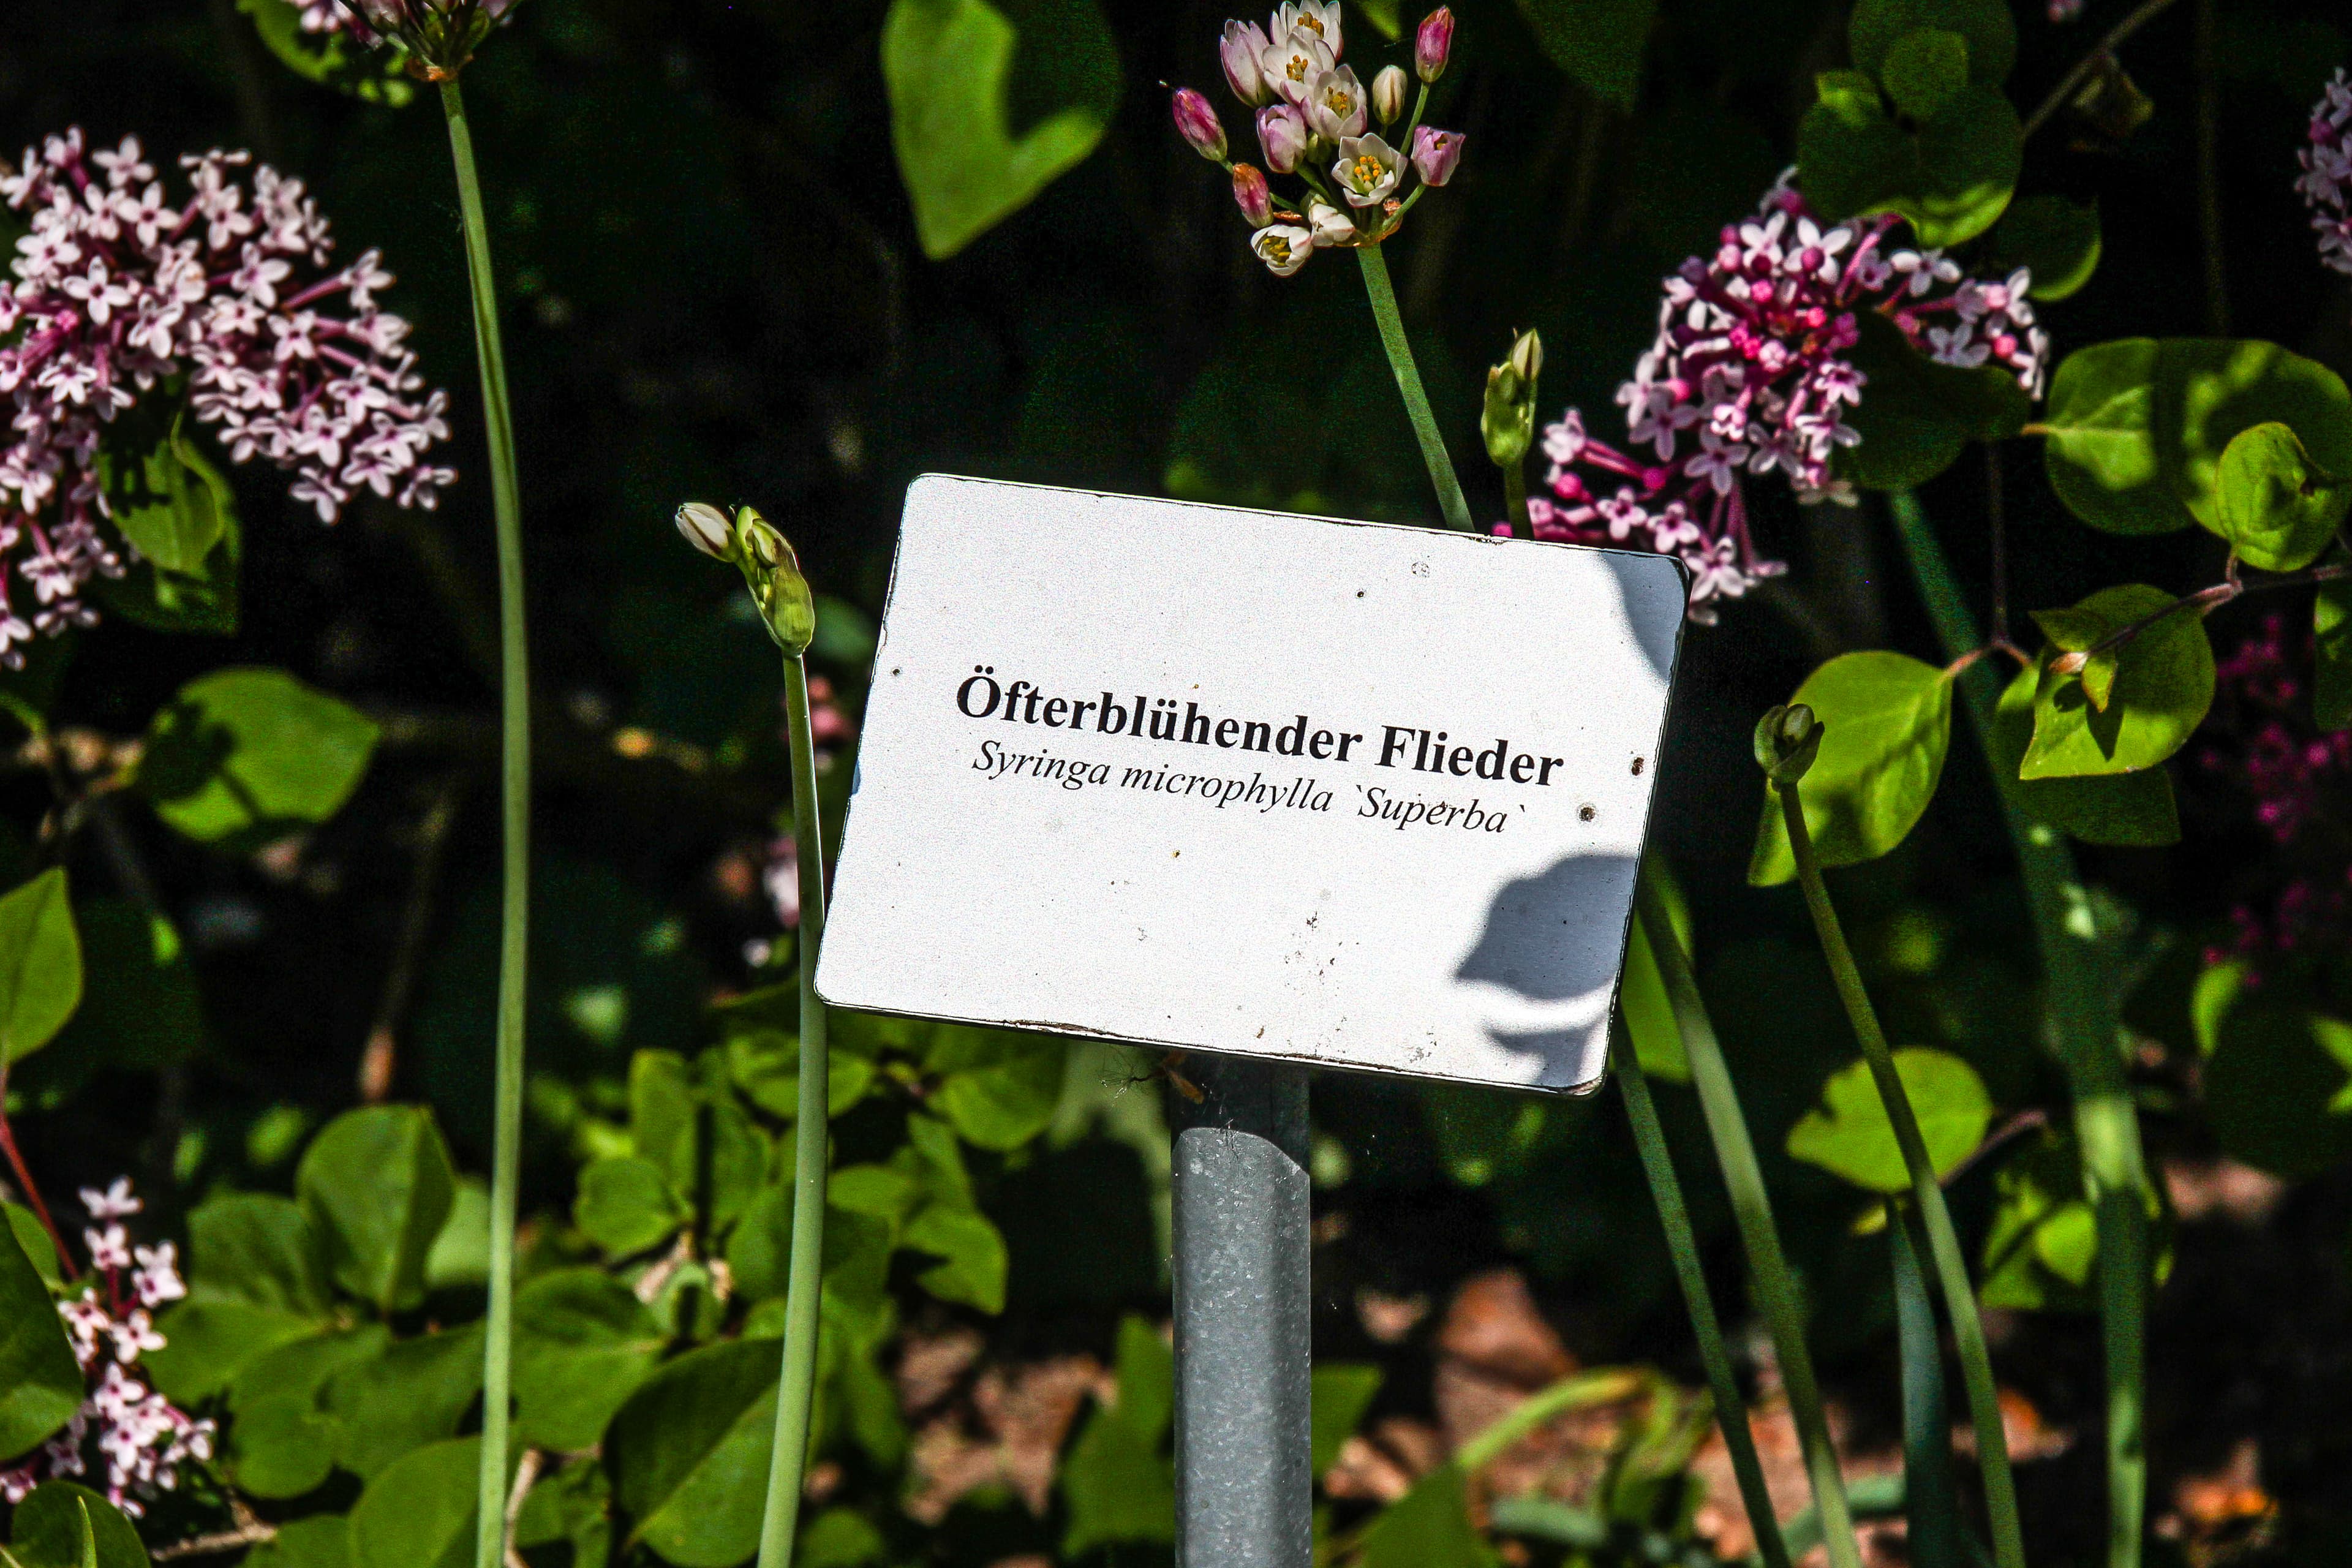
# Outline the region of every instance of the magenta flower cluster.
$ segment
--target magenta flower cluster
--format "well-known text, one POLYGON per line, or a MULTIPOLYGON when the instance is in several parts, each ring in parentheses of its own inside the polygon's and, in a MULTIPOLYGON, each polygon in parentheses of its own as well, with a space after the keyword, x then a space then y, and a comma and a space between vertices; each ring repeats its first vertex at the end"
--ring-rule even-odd
POLYGON ((408 322, 379 308, 375 296, 394 280, 373 250, 330 272, 331 228, 300 183, 262 164, 243 183, 248 153, 216 151, 181 160, 193 191, 173 202, 134 138, 111 150, 86 151, 78 128, 26 152, 22 167, 0 174, 0 199, 28 219, 10 285, 0 291, 0 393, 14 399, 14 444, 0 451, 0 664, 22 665, 21 643, 96 619, 79 596, 91 574, 121 574, 122 559, 100 525, 110 514, 99 458, 109 425, 148 396, 166 413, 180 395, 239 463, 258 456, 298 475, 291 491, 330 522, 361 489, 429 509, 455 472, 426 462, 427 449, 447 437, 445 394, 426 390, 404 345, 408 322))
POLYGON ((2307 647, 2291 649, 2285 617, 2272 613, 2258 631, 2216 666, 2219 700, 2212 726, 2220 737, 2200 751, 2198 763, 2206 773, 2233 786, 2251 801, 2256 823, 2288 854, 2278 862, 2290 868, 2285 880, 2262 899, 2242 901, 2231 910, 2231 939, 2206 950, 2208 963, 2236 958, 2259 979, 2264 962, 2305 952, 2338 952, 2352 931, 2352 858, 2344 852, 2339 824, 2352 788, 2352 732, 2315 733, 2305 719, 2307 647))
POLYGON ((2294 185, 2311 209, 2323 265, 2352 275, 2352 84, 2340 68, 2314 108, 2308 130, 2309 146, 2298 155, 2304 172, 2294 185))
POLYGON ((1968 279, 1939 250, 1897 247, 1890 237, 1899 220, 1885 216, 1825 226, 1813 216, 1783 176, 1749 221, 1726 227, 1712 258, 1692 258, 1664 281, 1657 337, 1616 395, 1626 414, 1629 451, 1592 438, 1577 409, 1542 432, 1550 495, 1529 498, 1528 521, 1536 538, 1644 548, 1678 556, 1692 568, 1691 617, 1713 621, 1718 603, 1785 569, 1757 552, 1749 532, 1741 477, 1784 473, 1802 502, 1852 501, 1851 489, 1832 472, 1834 451, 1860 439, 1843 415, 1861 401, 1867 378, 1846 355, 1859 338, 1858 313, 1875 310, 1937 362, 1967 368, 1995 364, 2013 374, 2031 395, 2042 393, 2048 344, 2026 297, 2030 278, 2022 268, 1996 282, 1968 279))
POLYGON ((1423 19, 1414 32, 1412 67, 1421 86, 1408 115, 1409 81, 1402 66, 1384 66, 1367 87, 1351 66, 1342 63, 1343 26, 1340 0, 1284 0, 1265 26, 1234 19, 1226 22, 1220 42, 1220 63, 1230 90, 1254 115, 1264 168, 1229 159, 1225 132, 1207 97, 1188 87, 1173 92, 1171 114, 1187 143, 1231 174, 1235 202, 1255 231, 1252 251, 1278 277, 1295 274, 1318 248, 1372 246, 1391 236, 1423 190, 1449 183, 1463 153, 1464 136, 1420 123, 1429 88, 1446 69, 1455 25, 1450 9, 1442 7, 1423 19), (1296 177, 1306 189, 1299 199, 1276 195, 1266 173, 1296 177), (1381 133, 1392 132, 1404 145, 1398 147, 1381 133))
POLYGON ((79 1195, 94 1224, 82 1232, 95 1279, 56 1305, 84 1376, 93 1383, 81 1406, 58 1434, 11 1468, 0 1469, 0 1498, 14 1505, 46 1479, 89 1475, 92 1446, 104 1468, 106 1498, 127 1515, 141 1516, 143 1500, 176 1489, 184 1465, 211 1457, 214 1423, 191 1417, 146 1384, 139 1363, 144 1352, 163 1349, 167 1342, 152 1326, 152 1310, 185 1295, 172 1242, 135 1247, 121 1221, 143 1207, 123 1177, 105 1190, 83 1189, 79 1195))

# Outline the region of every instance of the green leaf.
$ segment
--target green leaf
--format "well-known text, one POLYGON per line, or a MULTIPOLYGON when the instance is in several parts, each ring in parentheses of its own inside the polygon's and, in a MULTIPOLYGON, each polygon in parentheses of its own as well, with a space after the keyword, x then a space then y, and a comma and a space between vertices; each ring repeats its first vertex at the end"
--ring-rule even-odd
POLYGON ((186 684, 152 721, 136 780, 165 823, 198 841, 250 846, 333 816, 357 788, 380 731, 373 721, 278 668, 238 668, 218 671, 186 684))
POLYGON ((224 534, 227 518, 234 515, 234 498, 224 477, 187 442, 177 420, 170 433, 141 452, 123 454, 101 451, 100 470, 114 522, 140 554, 163 571, 176 574, 197 574, 224 534))
MULTIPOLYGON (((1847 866, 1883 856, 1902 841, 1927 809, 1940 778, 1950 734, 1951 680, 1943 670, 1906 656, 1883 650, 1841 655, 1813 671, 1790 700, 1811 705, 1822 725, 1820 751, 1799 787, 1808 829, 1824 866, 1847 866)), ((1796 874, 1779 799, 1769 786, 1748 877, 1752 885, 1778 885, 1796 874)))
POLYGON ((733 1568, 756 1551, 772 1451, 781 1341, 759 1339, 726 1342, 690 1352, 662 1367, 624 1403, 606 1431, 604 1451, 616 1500, 631 1522, 630 1543, 645 1544, 677 1568, 733 1568))
POLYGON ((1619 990, 1619 1007, 1643 1071, 1653 1077, 1677 1083, 1691 1082, 1691 1071, 1675 1016, 1644 926, 1637 920, 1632 927, 1625 965, 1619 990))
MULTIPOLYGON (((1857 1061, 1833 1074, 1823 1087, 1823 1107, 1808 1111, 1787 1136, 1787 1152, 1868 1190, 1889 1194, 1908 1191, 1908 1173, 1885 1106, 1866 1062, 1857 1061)), ((1964 1059, 1944 1051, 1908 1047, 1893 1052, 1897 1074, 1914 1109, 1931 1163, 1939 1175, 1948 1173, 1979 1145, 1994 1110, 1979 1076, 1964 1059)))
POLYGON ((483 1326, 478 1321, 462 1328, 396 1342, 376 1359, 342 1370, 328 1383, 324 1405, 338 1424, 332 1452, 338 1465, 364 1479, 377 1476, 404 1456, 428 1444, 454 1436, 464 1415, 480 1394, 483 1378, 483 1326))
POLYGON ((1948 468, 1969 441, 1997 441, 2016 435, 2031 415, 2031 401, 2014 375, 1992 363, 1971 370, 1938 363, 1913 347, 1898 327, 1873 310, 1855 316, 1859 337, 1849 356, 1868 379, 1868 395, 1845 416, 1861 440, 1836 453, 1837 472, 1863 488, 1886 489, 1916 489, 1948 468))
POLYGON ((2179 817, 2168 771, 2157 767, 2124 773, 2018 780, 2032 734, 2037 668, 2021 669, 2000 695, 1989 738, 1995 765, 2012 784, 2016 798, 2030 816, 2091 844, 2129 847, 2160 847, 2180 841, 2179 817))
MULTIPOLYGON (((781 1120, 793 1121, 798 1116, 798 1041, 792 1036, 777 1030, 756 1030, 730 1036, 725 1044, 728 1069, 734 1085, 756 1106, 781 1120)), ((837 1047, 828 1051, 827 1092, 829 1116, 837 1118, 865 1097, 874 1082, 877 1068, 870 1057, 837 1047)))
POLYGON ((2352 512, 2352 482, 2328 475, 2314 465, 2295 432, 2284 423, 2267 422, 2245 428, 2229 441, 2217 469, 2215 493, 2217 529, 2244 563, 2262 571, 2295 572, 2311 563, 2329 546, 2347 512, 2352 512))
POLYGON ((583 1169, 573 1218, 582 1230, 611 1256, 624 1257, 646 1250, 663 1242, 685 1222, 688 1213, 673 1193, 662 1171, 648 1161, 630 1155, 598 1159, 583 1169))
POLYGON ((1310 1472, 1318 1479, 1335 1463, 1347 1438, 1353 1434, 1383 1382, 1383 1369, 1371 1363, 1325 1363, 1313 1366, 1310 1382, 1311 1424, 1310 1472))
POLYGON ((30 1209, 19 1204, 0 1200, 0 1214, 4 1215, 19 1246, 43 1279, 53 1288, 62 1285, 63 1276, 55 1247, 37 1215, 30 1209))
POLYGON ((1149 1322, 1131 1315, 1121 1321, 1117 1352, 1118 1397, 1115 1403, 1096 1407, 1064 1464, 1061 1479, 1069 1521, 1062 1546, 1068 1558, 1100 1544, 1128 1542, 1171 1542, 1174 1535, 1174 1479, 1172 1463, 1162 1450, 1173 1409, 1173 1353, 1149 1322))
POLYGON ((100 593, 109 608, 154 630, 226 635, 236 630, 242 540, 233 490, 219 471, 185 435, 184 406, 167 430, 136 414, 118 422, 100 453, 99 469, 114 521, 137 551, 127 576, 100 580, 100 593))
POLYGON ((206 1037, 202 1004, 193 964, 170 921, 126 898, 103 897, 81 900, 75 910, 85 973, 105 976, 105 984, 86 987, 81 1005, 57 1040, 71 1078, 110 1068, 152 1073, 185 1061, 202 1048, 206 1037))
POLYGON ((1848 45, 1855 67, 1876 77, 1885 75, 1889 58, 1906 37, 1923 28, 1945 30, 1961 35, 1966 41, 1969 81, 1994 87, 2005 80, 2013 67, 2016 54, 2015 24, 2002 0, 1860 0, 1848 21, 1848 45))
POLYGON ((2051 303, 2070 297, 2088 282, 2101 260, 2103 239, 2097 202, 2081 206, 2058 195, 2044 194, 2017 199, 1988 237, 1996 271, 2024 268, 2031 271, 2030 298, 2051 303))
POLYGON ((1924 27, 1904 34, 1887 51, 1879 72, 1886 93, 1900 111, 1918 121, 1931 120, 1969 82, 1969 40, 1958 33, 1937 27, 1924 27))
POLYGON ((929 1103, 964 1140, 984 1150, 1011 1151, 1036 1137, 1050 1123, 1061 1097, 1067 1047, 1057 1041, 1010 1031, 943 1025, 936 1035, 925 1066, 944 1079, 929 1103))
POLYGON ((1996 1207, 1983 1248, 1980 1305, 2027 1310, 2085 1310, 2095 1304, 2085 1289, 2095 1255, 2095 1217, 2083 1193, 2079 1155, 2068 1140, 2045 1133, 2017 1152, 1995 1174, 1996 1207))
POLYGON ((167 1342, 163 1349, 147 1352, 141 1363, 156 1389, 183 1408, 191 1406, 224 1390, 245 1365, 272 1349, 314 1334, 321 1325, 317 1320, 232 1300, 191 1300, 173 1307, 156 1324, 167 1342))
POLYGON ((2316 465, 2331 474, 2352 474, 2352 395, 2334 370, 2259 340, 2130 339, 2093 345, 2068 355, 2053 375, 2043 426, 2048 434, 2044 463, 2062 501, 2084 522, 2107 531, 2128 534, 2166 532, 2197 523, 2221 532, 2217 485, 2221 458, 2237 434, 2255 425, 2279 421, 2294 430, 2316 465))
POLYGON ((944 260, 1034 198, 1049 183, 1093 153, 1117 107, 1120 88, 1117 52, 1109 29, 1091 0, 1036 0, 1019 8, 1029 26, 1019 27, 1004 9, 985 0, 892 0, 881 31, 881 68, 890 105, 894 151, 912 203, 919 239, 930 259, 944 260), (1024 76, 1041 84, 1020 128, 1014 122, 1016 78, 1024 76))
POLYGON ((489 1271, 490 1208, 488 1186, 477 1178, 462 1178, 457 1184, 450 1214, 427 1253, 423 1274, 427 1291, 486 1286, 489 1271))
POLYGON ((1008 1259, 1004 1240, 995 1226, 976 1209, 934 1202, 920 1209, 908 1224, 900 1240, 903 1247, 942 1259, 917 1275, 917 1282, 940 1300, 968 1305, 990 1315, 1003 1311, 1008 1259))
POLYGON ((517 1426, 519 1442, 561 1452, 583 1451, 599 1442, 611 1417, 658 1363, 666 1342, 661 1326, 626 1284, 595 1268, 567 1268, 539 1277, 519 1293, 515 1307, 514 1388, 519 1408, 517 1426))
POLYGON ((1448 1461, 1418 1480, 1408 1492, 1376 1516, 1365 1531, 1359 1561, 1362 1568, 1490 1568, 1498 1559, 1470 1521, 1467 1479, 1460 1464, 1448 1461))
POLYGON ((47 1287, 11 1226, 0 1238, 0 1462, 10 1461, 47 1438, 71 1417, 83 1400, 85 1389, 81 1372, 47 1287))
POLYGON ((372 1479, 352 1510, 349 1520, 352 1568, 468 1568, 473 1562, 479 1439, 468 1437, 436 1443, 409 1453, 372 1479))
POLYGON ((83 986, 81 951, 71 911, 65 868, 54 866, 0 898, 0 1067, 20 1060, 45 1046, 64 1026, 81 1000, 83 986))
POLYGON ((241 1568, 352 1568, 352 1543, 350 1523, 345 1515, 320 1513, 279 1524, 276 1537, 254 1549, 245 1559, 241 1568))
MULTIPOLYGON (((2040 658, 2033 707, 2033 733, 2021 767, 2022 780, 2130 773, 2161 763, 2183 744, 2210 708, 2216 680, 2212 651, 2201 620, 2191 611, 2181 609, 2155 621, 2118 649, 2094 659, 2080 675, 2060 675, 2051 669, 2052 649, 2040 658)), ((2100 591, 2065 612, 2038 612, 2035 618, 2058 650, 2084 652, 2118 630, 2144 620, 2174 602, 2173 596, 2147 584, 2123 584, 2100 591)))
POLYGON ((226 1472, 242 1491, 262 1499, 279 1500, 301 1497, 321 1485, 331 1471, 338 1423, 307 1394, 278 1394, 238 1402, 226 1435, 223 1462, 226 1472))
POLYGON ((1621 110, 1631 110, 1639 95, 1646 42, 1654 23, 1658 0, 1518 0, 1519 8, 1547 57, 1572 79, 1621 110))
POLYGON ((1825 216, 1835 219, 1886 211, 1906 218, 1923 245, 1951 246, 1973 237, 1996 224, 2009 204, 2022 163, 2022 129, 2013 108, 1997 88, 1972 81, 1950 93, 1935 114, 1912 125, 1855 115, 1856 102, 1841 89, 1834 102, 1818 102, 1807 110, 1799 127, 1799 180, 1807 197, 1825 216))
POLYGON ((132 1523, 99 1492, 68 1480, 49 1480, 33 1489, 17 1506, 11 1525, 15 1553, 27 1568, 147 1568, 150 1557, 132 1523))
POLYGON ((2221 1024, 2218 1047, 2204 1066, 2202 1081, 2208 1116, 2221 1149, 2238 1160, 2292 1180, 2313 1176, 2352 1155, 2352 1024, 2310 1011, 2281 1006, 2253 1007, 2242 1005, 2231 1009, 2221 1024))
POLYGON ((875 1524, 847 1507, 834 1507, 818 1515, 803 1531, 794 1560, 804 1568, 856 1568, 881 1560, 887 1553, 887 1542, 875 1524))
MULTIPOLYGON (((2320 584, 2315 607, 2315 670, 2313 707, 2315 722, 2323 730, 2336 731, 2352 727, 2352 578, 2336 578, 2320 584)), ((2337 566, 2352 565, 2352 556, 2338 549, 2329 563, 2337 566)))
POLYGON ((331 1300, 318 1237, 299 1205, 286 1198, 266 1194, 227 1193, 208 1199, 190 1213, 189 1300, 194 1303, 238 1302, 304 1319, 324 1319, 331 1300))
POLYGON ((304 1214, 321 1238, 331 1278, 341 1288, 385 1313, 415 1306, 424 1299, 424 1260, 451 1212, 457 1181, 447 1151, 429 1111, 420 1107, 376 1106, 348 1111, 324 1128, 305 1152, 294 1182, 304 1214))

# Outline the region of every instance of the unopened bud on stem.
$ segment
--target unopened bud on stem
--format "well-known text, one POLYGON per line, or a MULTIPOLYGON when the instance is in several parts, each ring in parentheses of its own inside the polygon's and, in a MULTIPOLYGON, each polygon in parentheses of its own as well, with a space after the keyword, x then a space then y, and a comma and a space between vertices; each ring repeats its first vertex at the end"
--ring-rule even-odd
POLYGON ((1234 199, 1252 227, 1263 228, 1273 221, 1273 201, 1267 182, 1263 173, 1249 163, 1240 162, 1232 167, 1232 186, 1234 199))
POLYGON ((1482 413, 1482 436, 1491 460, 1507 468, 1519 462, 1532 444, 1537 381, 1542 358, 1539 336, 1532 329, 1517 335, 1505 362, 1489 368, 1482 413))
POLYGON ((1171 101, 1171 113, 1176 126, 1183 139, 1204 157, 1212 161, 1223 161, 1226 151, 1226 138, 1214 110, 1204 95, 1190 88, 1175 89, 1171 101))
POLYGON ((1448 62, 1454 27, 1454 19, 1450 8, 1442 6, 1423 18, 1416 31, 1414 44, 1415 70, 1423 83, 1433 83, 1444 74, 1448 62))
POLYGON ((734 523, 740 548, 738 563, 772 638, 788 657, 799 657, 813 640, 815 620, 813 595, 798 567, 796 556, 782 534, 752 507, 740 508, 734 523))
POLYGON ((1404 111, 1408 84, 1407 78, 1401 68, 1391 65, 1383 68, 1377 73, 1371 87, 1372 105, 1381 123, 1385 126, 1395 121, 1404 111))
POLYGON ((728 562, 735 559, 736 549, 733 530, 725 513, 714 506, 700 501, 689 501, 681 505, 675 513, 674 522, 681 535, 698 551, 715 559, 728 562))
POLYGON ((1519 334, 1514 342, 1507 362, 1511 369, 1528 387, 1531 394, 1539 375, 1543 361, 1543 348, 1539 334, 1532 328, 1519 334))
POLYGON ((1755 758, 1774 785, 1794 786, 1813 763, 1824 729, 1809 705, 1800 703, 1771 708, 1759 721, 1754 733, 1755 758))

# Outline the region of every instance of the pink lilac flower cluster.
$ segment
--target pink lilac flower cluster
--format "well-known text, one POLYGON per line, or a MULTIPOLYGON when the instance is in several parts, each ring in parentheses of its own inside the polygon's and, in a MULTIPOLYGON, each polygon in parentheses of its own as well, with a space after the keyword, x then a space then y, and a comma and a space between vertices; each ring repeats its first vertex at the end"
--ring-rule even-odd
POLYGON ((427 448, 448 437, 444 393, 426 390, 404 343, 409 323, 377 306, 376 295, 393 281, 374 250, 331 272, 330 226, 299 182, 261 164, 242 183, 249 154, 217 151, 183 159, 193 194, 173 204, 134 138, 111 150, 86 151, 79 129, 50 138, 12 172, 0 165, 0 199, 30 220, 0 307, 0 394, 13 398, 15 443, 0 451, 0 664, 21 666, 21 643, 96 619, 79 595, 92 573, 119 576, 122 559, 99 526, 111 512, 100 479, 100 450, 109 426, 146 396, 180 396, 239 463, 259 456, 298 475, 291 491, 330 522, 360 489, 429 509, 455 472, 425 461, 427 448), (30 605, 12 600, 12 573, 32 589, 30 605))
POLYGON ((1575 408, 1542 433, 1550 497, 1530 497, 1528 521, 1536 538, 1633 546, 1677 555, 1692 567, 1691 618, 1711 624, 1718 602, 1785 568, 1758 553, 1749 534, 1741 475, 1786 474, 1801 502, 1853 501, 1850 487, 1832 473, 1833 452, 1860 439, 1843 414, 1860 403, 1866 377, 1845 355, 1859 338, 1858 313, 1875 310, 1937 362, 1969 369, 1993 363, 2011 373, 2032 396, 2042 394, 2048 344, 2026 297, 2031 277, 2023 268, 1991 283, 1969 279, 1939 250, 1896 247, 1888 238, 1899 220, 1885 216, 1825 226, 1815 219, 1784 175, 1748 222, 1726 227, 1712 258, 1692 258, 1664 281, 1657 337, 1616 395, 1626 411, 1630 453, 1591 437, 1575 408))
POLYGON ((2311 209, 2323 264, 2334 269, 2352 275, 2352 84, 2340 68, 2313 110, 2308 132, 2310 146, 2298 155, 2304 172, 2294 185, 2311 209))
POLYGON ((2352 858, 2344 853, 2343 812, 2352 798, 2352 732, 2313 733, 2304 700, 2308 647, 2291 651, 2284 616, 2274 614, 2216 669, 2219 696, 2211 726, 2222 738, 2200 750, 2199 766, 2251 798, 2256 822, 2286 854, 2281 862, 2292 868, 2284 883, 2262 902, 2243 901, 2231 910, 2231 939, 2207 949, 2207 963, 2240 960, 2258 977, 2264 961, 2287 958, 2299 952, 2338 951, 2352 932, 2352 858))
POLYGON ((132 1518, 143 1513, 142 1500, 176 1489, 184 1465, 211 1458, 214 1423, 189 1417, 150 1387, 142 1376, 141 1356, 167 1343, 152 1322, 152 1310, 185 1295, 172 1242, 151 1247, 132 1246, 121 1221, 143 1207, 123 1177, 104 1191, 83 1188, 79 1195, 94 1224, 82 1232, 95 1278, 56 1305, 83 1373, 94 1384, 82 1405, 59 1433, 15 1467, 0 1470, 0 1498, 15 1505, 45 1479, 88 1475, 91 1446, 105 1467, 105 1496, 132 1518))
POLYGON ((1387 65, 1367 85, 1344 63, 1340 0, 1284 0, 1265 25, 1229 19, 1220 40, 1220 62, 1230 90, 1251 111, 1265 169, 1229 160, 1224 130, 1207 97, 1188 87, 1175 90, 1171 108, 1179 132, 1198 153, 1229 171, 1235 201, 1255 231, 1250 248, 1277 277, 1295 274, 1318 248, 1369 247, 1390 237, 1423 190, 1449 183, 1462 156, 1464 136, 1420 123, 1430 87, 1447 68, 1455 22, 1449 7, 1432 12, 1414 30, 1412 67, 1421 85, 1408 117, 1409 79, 1402 66, 1387 65), (1266 173, 1296 176, 1305 188, 1302 199, 1276 196, 1266 173), (1381 135, 1402 121, 1398 147, 1381 135))

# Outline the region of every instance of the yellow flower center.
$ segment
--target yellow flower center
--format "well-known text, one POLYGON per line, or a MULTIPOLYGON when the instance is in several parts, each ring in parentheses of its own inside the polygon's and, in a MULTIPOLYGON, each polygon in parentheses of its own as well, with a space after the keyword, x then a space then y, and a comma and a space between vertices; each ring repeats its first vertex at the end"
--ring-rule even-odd
POLYGON ((1351 95, 1342 89, 1335 89, 1326 94, 1326 103, 1334 115, 1344 118, 1351 114, 1355 106, 1351 95))
POLYGON ((1313 16, 1302 13, 1298 17, 1296 25, 1310 30, 1319 37, 1327 37, 1326 30, 1323 24, 1313 16))
POLYGON ((1267 236, 1263 243, 1263 248, 1268 259, 1277 265, 1286 265, 1291 258, 1291 248, 1286 239, 1277 236, 1267 236))
POLYGON ((1285 70, 1286 77, 1294 82, 1303 81, 1309 63, 1304 55, 1294 54, 1286 64, 1285 70))
POLYGON ((1355 159, 1351 166, 1356 184, 1361 187, 1370 187, 1378 184, 1386 172, 1378 159, 1369 154, 1363 154, 1355 159))

